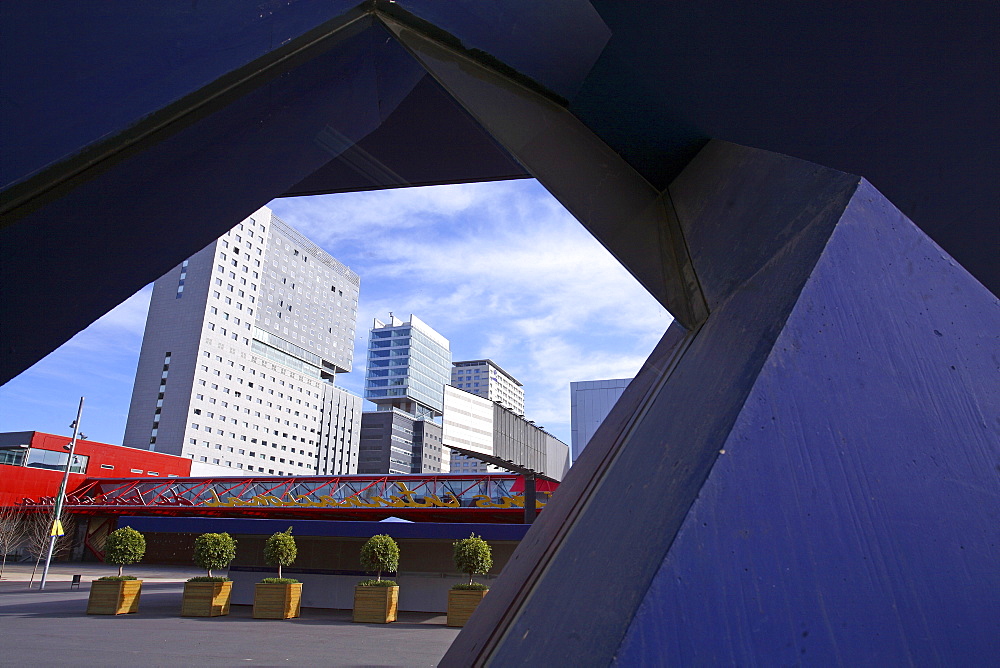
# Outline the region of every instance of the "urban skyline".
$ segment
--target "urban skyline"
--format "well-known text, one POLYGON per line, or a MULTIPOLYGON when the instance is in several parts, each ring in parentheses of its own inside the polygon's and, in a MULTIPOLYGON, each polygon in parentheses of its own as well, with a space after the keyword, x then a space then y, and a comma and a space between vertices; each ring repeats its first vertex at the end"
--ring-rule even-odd
MULTIPOLYGON (((537 182, 525 180, 275 200, 270 205, 276 214, 361 275, 364 286, 357 319, 363 323, 388 312, 417 313, 452 341, 454 359, 493 359, 526 386, 526 414, 563 441, 570 442, 569 383, 585 378, 633 376, 671 318, 537 182), (582 283, 573 269, 586 265, 588 280, 582 283)), ((96 440, 121 443, 151 287, 147 287, 0 390, 0 430, 36 429, 58 433, 66 430, 79 395, 87 396, 83 427, 96 440)), ((355 370, 338 378, 338 385, 363 395, 364 374, 359 365, 367 348, 367 331, 361 327, 354 340, 355 370)))

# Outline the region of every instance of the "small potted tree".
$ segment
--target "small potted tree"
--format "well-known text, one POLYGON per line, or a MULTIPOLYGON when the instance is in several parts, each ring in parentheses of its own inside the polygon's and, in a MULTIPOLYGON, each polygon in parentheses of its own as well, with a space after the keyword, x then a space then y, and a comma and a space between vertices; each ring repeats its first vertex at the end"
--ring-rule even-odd
POLYGON ((473 582, 474 574, 486 574, 492 566, 491 549, 487 542, 473 533, 469 537, 455 542, 453 556, 457 570, 469 574, 469 582, 456 584, 449 591, 447 611, 447 626, 460 627, 464 626, 488 591, 488 585, 473 582))
POLYGON ((292 565, 297 555, 297 548, 292 534, 292 526, 287 531, 275 533, 266 540, 264 551, 264 560, 267 565, 278 567, 278 578, 265 578, 255 586, 253 618, 285 619, 298 617, 300 613, 302 585, 297 579, 282 577, 282 567, 292 565))
POLYGON ((355 587, 353 617, 353 622, 380 623, 396 622, 399 586, 395 581, 381 579, 382 572, 397 572, 399 562, 399 547, 391 536, 380 534, 372 537, 363 545, 360 558, 361 565, 367 570, 377 572, 377 579, 362 581, 355 587))
POLYGON ((206 569, 207 575, 190 578, 185 584, 182 602, 181 616, 196 616, 200 617, 228 615, 230 606, 232 583, 228 577, 212 576, 212 569, 222 569, 227 567, 235 557, 237 541, 227 533, 206 533, 195 538, 193 560, 196 565, 206 569))
POLYGON ((144 555, 146 547, 144 535, 129 527, 122 527, 110 533, 106 538, 104 560, 108 563, 119 565, 118 576, 106 576, 92 582, 88 602, 87 614, 115 614, 134 613, 138 611, 142 581, 131 575, 123 575, 123 565, 139 563, 144 555))

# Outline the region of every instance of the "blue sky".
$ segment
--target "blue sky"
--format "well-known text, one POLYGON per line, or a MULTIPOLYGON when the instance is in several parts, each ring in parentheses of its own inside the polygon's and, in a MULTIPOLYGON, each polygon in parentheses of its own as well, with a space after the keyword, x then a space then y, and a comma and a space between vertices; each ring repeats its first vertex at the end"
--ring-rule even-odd
MULTIPOLYGON (((374 317, 387 318, 389 310, 405 320, 412 312, 451 341, 453 360, 491 358, 525 385, 526 416, 569 444, 570 440, 570 381, 632 377, 671 321, 668 313, 536 181, 520 180, 281 199, 269 204, 276 214, 361 275, 361 287, 353 371, 338 378, 338 384, 360 394, 362 390, 367 336, 374 317)), ((151 287, 146 287, 33 367, 0 388, 0 431, 31 430, 69 434, 79 396, 86 396, 82 429, 93 440, 121 444, 151 287)))

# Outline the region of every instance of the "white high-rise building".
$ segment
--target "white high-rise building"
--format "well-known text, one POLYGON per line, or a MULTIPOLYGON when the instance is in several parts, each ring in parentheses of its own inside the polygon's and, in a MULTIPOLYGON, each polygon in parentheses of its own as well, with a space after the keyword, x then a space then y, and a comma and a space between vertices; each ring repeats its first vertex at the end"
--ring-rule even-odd
POLYGON ((455 387, 497 403, 519 415, 524 415, 524 391, 521 383, 490 359, 453 362, 451 373, 451 385, 455 387))
POLYGON ((227 467, 235 475, 356 474, 362 409, 361 398, 333 385, 336 373, 351 371, 360 277, 264 208, 157 280, 154 285, 123 444, 189 457, 196 462, 227 467))

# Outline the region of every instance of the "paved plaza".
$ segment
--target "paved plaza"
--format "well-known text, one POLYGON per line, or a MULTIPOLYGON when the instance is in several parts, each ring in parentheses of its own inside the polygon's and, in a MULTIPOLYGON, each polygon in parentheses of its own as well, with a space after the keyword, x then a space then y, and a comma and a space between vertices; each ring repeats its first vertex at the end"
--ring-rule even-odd
POLYGON ((99 564, 70 563, 53 566, 44 592, 28 586, 32 564, 8 564, 0 584, 0 666, 176 666, 199 665, 228 666, 435 666, 460 630, 444 626, 446 616, 433 613, 400 613, 398 622, 387 625, 351 623, 351 611, 303 608, 301 617, 290 620, 260 620, 251 618, 251 606, 232 606, 230 616, 210 618, 183 618, 179 616, 184 579, 205 572, 189 568, 146 566, 127 567, 126 572, 144 580, 139 612, 131 615, 103 616, 85 615, 90 580, 117 572, 117 568, 99 564), (70 590, 70 582, 75 572, 83 575, 81 588, 70 590))

